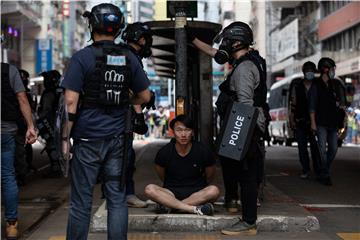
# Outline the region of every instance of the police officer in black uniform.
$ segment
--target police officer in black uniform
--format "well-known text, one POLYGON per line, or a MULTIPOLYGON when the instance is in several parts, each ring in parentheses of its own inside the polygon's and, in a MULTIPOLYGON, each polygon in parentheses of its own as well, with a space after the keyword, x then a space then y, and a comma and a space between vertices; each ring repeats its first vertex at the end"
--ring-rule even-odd
POLYGON ((247 105, 253 106, 259 108, 259 115, 257 121, 257 126, 253 134, 248 152, 242 162, 230 159, 222 159, 224 181, 226 186, 226 182, 231 183, 230 190, 233 197, 237 197, 237 181, 240 185, 241 189, 242 220, 229 228, 222 230, 222 233, 227 235, 256 234, 257 205, 258 187, 263 178, 264 144, 263 138, 265 133, 266 121, 268 117, 266 99, 267 88, 266 85, 266 65, 265 60, 261 57, 257 51, 250 48, 253 43, 253 34, 251 29, 246 23, 240 22, 234 22, 225 28, 213 41, 217 43, 221 43, 219 49, 215 49, 200 40, 196 38, 191 38, 193 44, 205 52, 214 57, 215 61, 221 64, 228 62, 233 65, 233 69, 224 82, 220 85, 221 94, 218 99, 217 104, 218 110, 223 121, 228 107, 232 101, 237 101, 247 105))
MULTIPOLYGON (((124 173, 123 169, 126 159, 124 155, 125 142, 124 133, 129 103, 140 105, 150 100, 149 81, 136 58, 132 52, 120 45, 115 45, 114 40, 124 26, 124 18, 119 8, 111 4, 103 3, 93 7, 91 12, 85 12, 83 16, 88 18, 91 37, 94 42, 91 46, 86 47, 73 55, 64 79, 61 84, 65 91, 64 95, 68 110, 69 126, 74 143, 71 164, 71 193, 67 234, 67 239, 87 239, 90 221, 93 189, 99 175, 103 175, 103 188, 107 203, 108 217, 108 239, 127 239, 128 214, 125 196, 125 190, 120 181, 121 177, 124 173)), ((63 153, 67 152, 69 146, 63 144, 63 153)), ((66 142, 67 136, 62 136, 66 142)))
MULTIPOLYGON (((142 59, 150 57, 152 53, 151 48, 153 40, 152 37, 152 32, 149 26, 143 23, 139 22, 135 22, 127 25, 121 36, 126 45, 134 54, 137 58, 142 67, 143 67, 142 59)), ((135 194, 135 184, 133 176, 136 169, 135 166, 135 152, 132 146, 133 138, 128 142, 130 143, 129 150, 129 161, 127 173, 126 190, 126 194, 127 202, 129 207, 133 207, 140 208, 147 207, 147 203, 138 198, 135 194)), ((148 127, 145 122, 145 118, 140 105, 133 105, 131 109, 132 115, 132 122, 133 124, 132 131, 137 134, 144 135, 148 131, 148 127)), ((155 100, 155 96, 156 95, 152 94, 152 100, 147 104, 153 105, 155 100)))
POLYGON ((60 95, 58 91, 59 83, 61 75, 57 70, 52 70, 41 73, 44 79, 44 90, 41 96, 39 105, 38 110, 38 116, 37 125, 39 130, 39 134, 46 142, 45 149, 50 161, 50 171, 44 177, 58 177, 62 176, 60 168, 58 156, 56 152, 54 137, 54 128, 56 112, 58 105, 60 95))

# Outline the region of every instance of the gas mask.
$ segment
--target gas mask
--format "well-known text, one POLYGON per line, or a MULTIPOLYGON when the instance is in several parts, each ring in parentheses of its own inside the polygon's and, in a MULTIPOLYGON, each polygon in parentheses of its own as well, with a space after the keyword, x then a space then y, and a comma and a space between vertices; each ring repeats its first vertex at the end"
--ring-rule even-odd
POLYGON ((335 70, 334 69, 330 69, 328 72, 328 75, 330 79, 334 79, 335 75, 335 70))
POLYGON ((151 56, 152 54, 151 45, 152 47, 152 38, 151 36, 149 37, 145 37, 145 44, 143 45, 139 45, 141 48, 138 53, 140 57, 145 58, 147 58, 151 56))
POLYGON ((313 72, 306 72, 305 71, 304 76, 305 79, 310 81, 314 79, 315 77, 315 73, 313 72))
POLYGON ((229 40, 224 39, 221 44, 218 51, 216 53, 214 57, 214 60, 219 64, 225 64, 226 62, 230 62, 233 60, 232 57, 232 42, 229 40))

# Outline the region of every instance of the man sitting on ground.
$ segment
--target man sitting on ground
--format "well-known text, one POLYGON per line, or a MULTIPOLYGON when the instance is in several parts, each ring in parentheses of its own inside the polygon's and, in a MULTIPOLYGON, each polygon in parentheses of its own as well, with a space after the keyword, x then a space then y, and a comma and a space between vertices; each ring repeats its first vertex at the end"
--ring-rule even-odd
POLYGON ((156 171, 163 183, 163 187, 153 184, 146 185, 145 192, 147 197, 163 206, 168 208, 185 212, 194 213, 200 215, 213 215, 214 209, 211 203, 217 199, 219 195, 219 190, 216 186, 208 184, 215 174, 215 161, 212 152, 200 143, 192 141, 193 133, 193 124, 190 118, 184 115, 180 115, 171 121, 170 126, 174 133, 175 137, 157 153, 155 160, 155 165, 156 171))

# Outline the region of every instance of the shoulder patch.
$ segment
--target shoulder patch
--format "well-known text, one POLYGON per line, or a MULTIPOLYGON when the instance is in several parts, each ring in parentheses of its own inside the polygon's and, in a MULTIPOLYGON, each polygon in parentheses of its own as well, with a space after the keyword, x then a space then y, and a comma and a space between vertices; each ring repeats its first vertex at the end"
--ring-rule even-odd
POLYGON ((125 66, 126 64, 126 56, 124 55, 117 56, 107 55, 107 65, 120 66, 125 66))

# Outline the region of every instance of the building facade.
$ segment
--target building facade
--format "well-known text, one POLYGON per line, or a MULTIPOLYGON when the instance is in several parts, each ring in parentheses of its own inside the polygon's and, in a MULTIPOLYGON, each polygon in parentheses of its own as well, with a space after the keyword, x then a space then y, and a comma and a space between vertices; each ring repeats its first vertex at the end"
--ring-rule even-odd
POLYGON ((295 1, 283 2, 279 1, 273 2, 266 2, 266 31, 267 35, 266 44, 266 53, 268 65, 269 86, 273 83, 280 80, 285 77, 301 72, 301 66, 307 61, 314 61, 316 64, 321 57, 330 57, 334 59, 336 63, 336 74, 343 79, 348 90, 348 99, 353 102, 354 106, 360 106, 360 2, 356 1, 295 1))

